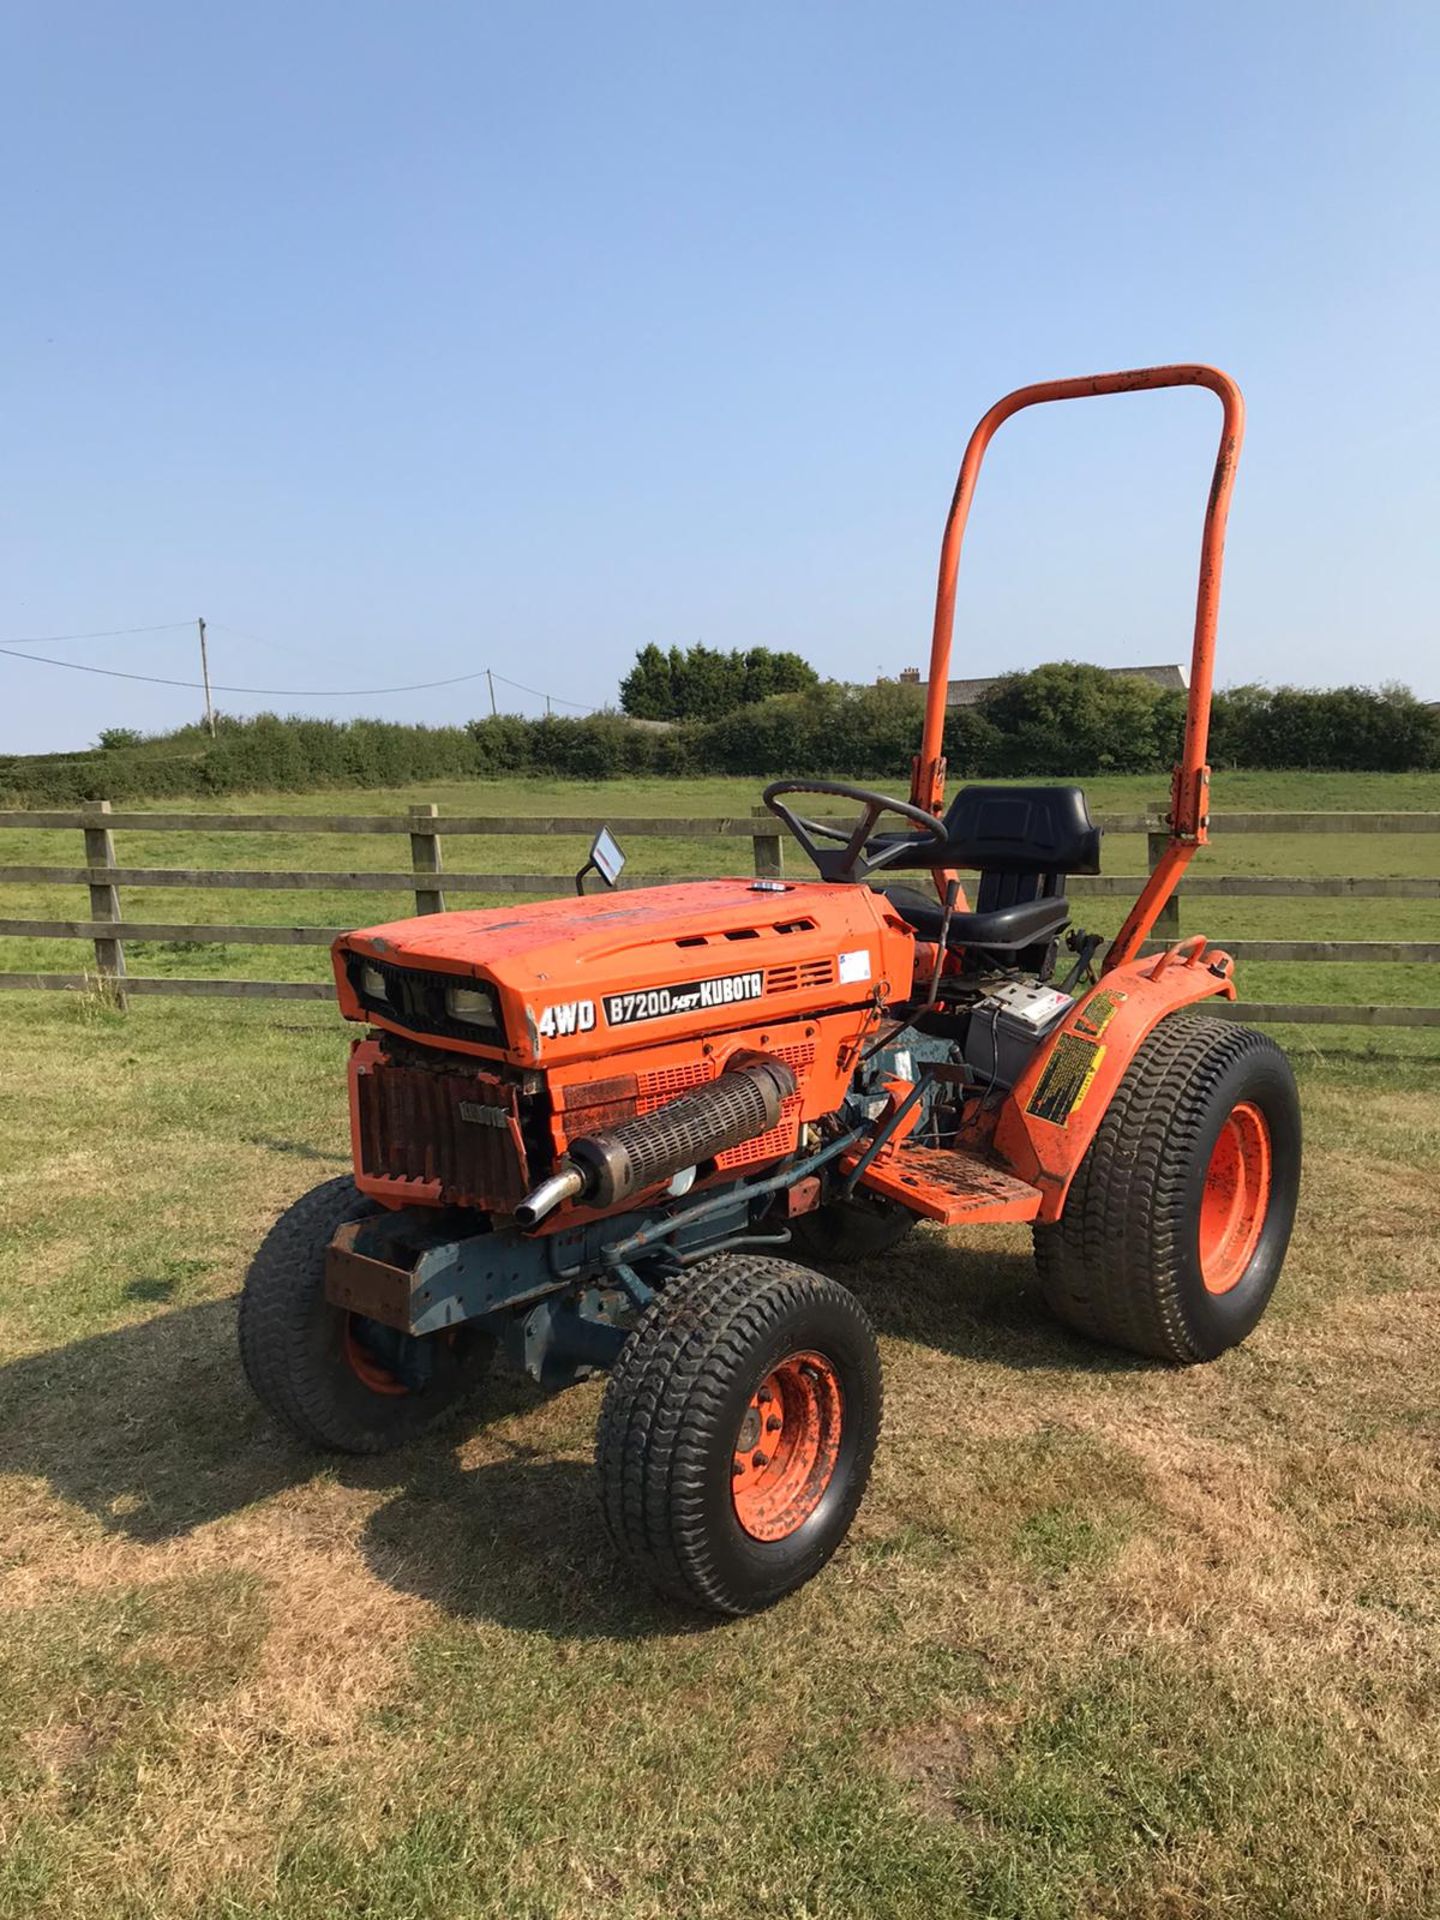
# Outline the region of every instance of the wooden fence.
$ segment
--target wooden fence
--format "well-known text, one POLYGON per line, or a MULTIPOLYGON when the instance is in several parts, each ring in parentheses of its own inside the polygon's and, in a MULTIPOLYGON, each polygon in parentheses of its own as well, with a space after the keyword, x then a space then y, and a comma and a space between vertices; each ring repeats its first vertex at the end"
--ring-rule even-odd
MULTIPOLYGON (((76 885, 89 889, 90 918, 82 920, 0 919, 0 937, 93 941, 94 974, 0 973, 0 989, 100 989, 122 1006, 130 994, 329 999, 331 984, 247 979, 137 977, 126 972, 125 940, 250 945, 328 945, 344 927, 134 921, 122 917, 121 887, 209 890, 405 892, 412 895, 416 914, 444 911, 449 895, 472 893, 552 896, 569 890, 569 874, 448 872, 443 866, 443 836, 588 838, 599 823, 595 817, 442 816, 434 805, 414 807, 406 815, 117 813, 102 801, 76 811, 0 811, 0 827, 82 833, 85 863, 80 866, 0 865, 0 885, 76 885), (120 864, 115 851, 115 832, 407 835, 412 854, 408 870, 323 871, 149 868, 120 864)), ((1199 874, 1184 883, 1184 897, 1440 899, 1440 877, 1283 877, 1199 874)), ((748 817, 610 818, 607 823, 619 839, 747 840, 754 873, 771 878, 784 872, 783 836, 775 817, 760 809, 748 817)), ((1212 819, 1213 834, 1440 834, 1440 813, 1333 813, 1233 813, 1212 819)), ((1440 960, 1440 941, 1308 941, 1225 940, 1237 961, 1407 962, 1440 960)), ((1331 1003, 1242 1003, 1233 1012, 1253 1021, 1376 1026, 1440 1026, 1440 1008, 1331 1003)), ((1152 815, 1103 815, 1099 823, 1113 834, 1145 834, 1152 869, 1166 843, 1165 827, 1152 815)), ((1069 895, 1134 899, 1142 876, 1073 876, 1069 895)), ((1174 898, 1156 931, 1166 943, 1181 932, 1181 896, 1174 898)), ((622 886, 654 885, 654 878, 631 877, 622 886)))

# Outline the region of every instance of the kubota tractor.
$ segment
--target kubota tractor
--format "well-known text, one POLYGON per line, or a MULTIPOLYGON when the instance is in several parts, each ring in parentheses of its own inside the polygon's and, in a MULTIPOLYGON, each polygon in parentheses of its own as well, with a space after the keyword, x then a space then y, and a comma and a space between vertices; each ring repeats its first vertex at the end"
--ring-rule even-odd
MULTIPOLYGON (((333 950, 341 1012, 369 1030, 354 1043, 348 1075, 355 1171, 300 1198, 271 1230, 248 1275, 239 1315, 243 1365, 263 1403, 311 1444, 363 1453, 396 1447, 427 1428, 480 1385, 498 1346, 547 1388, 610 1368, 597 1439, 601 1504, 615 1545, 664 1591, 723 1614, 764 1608, 815 1574, 842 1541, 864 1492, 882 1421, 876 1337, 855 1295, 802 1260, 880 1256, 915 1223, 1030 1222, 1044 1295, 1080 1333, 1167 1362, 1211 1360, 1251 1332, 1275 1287, 1292 1226, 1300 1167, 1298 1100, 1289 1063, 1270 1039, 1215 1015, 1234 995, 1231 957, 1196 934, 1157 953, 1146 938, 1208 827, 1206 744, 1225 520, 1242 436, 1242 397, 1227 375, 1197 365, 1040 384, 1011 393, 983 417, 968 445, 944 536, 923 736, 908 801, 838 781, 778 781, 763 796, 819 871, 815 880, 733 878, 414 918, 345 935, 333 950), (1065 877, 1099 872, 1100 835, 1074 785, 966 785, 944 807, 943 725, 960 544, 984 449, 1003 420, 1034 403, 1192 384, 1218 394, 1225 412, 1205 521, 1183 758, 1173 780, 1169 847, 1110 946, 1072 927, 1065 877), (854 821, 809 817, 799 796, 854 803, 854 821)), ((594 859, 610 881, 617 849, 602 835, 594 859)))

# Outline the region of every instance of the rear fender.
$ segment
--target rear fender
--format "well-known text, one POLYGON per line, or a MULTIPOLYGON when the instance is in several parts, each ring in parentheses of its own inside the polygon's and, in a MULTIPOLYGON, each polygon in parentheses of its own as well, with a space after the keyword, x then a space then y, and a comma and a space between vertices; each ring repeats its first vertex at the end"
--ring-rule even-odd
POLYGON ((1164 1017, 1184 1006, 1217 996, 1234 1001, 1233 960, 1227 952, 1206 947, 1203 936, 1191 936, 1158 955, 1152 954, 1110 970, 1078 1003, 1056 1032, 1042 1044, 1003 1107, 993 1138, 993 1150, 1004 1167, 1042 1191, 1039 1220, 1052 1223, 1059 1217, 1071 1183, 1122 1078, 1141 1043, 1164 1017))

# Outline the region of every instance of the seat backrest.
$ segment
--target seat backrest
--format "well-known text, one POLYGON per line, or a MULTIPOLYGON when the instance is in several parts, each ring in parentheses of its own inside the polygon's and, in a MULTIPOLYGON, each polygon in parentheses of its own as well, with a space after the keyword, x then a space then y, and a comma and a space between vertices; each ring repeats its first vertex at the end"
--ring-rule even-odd
MULTIPOLYGON (((942 859, 935 863, 979 870, 984 876, 1036 876, 1050 879, 1053 885, 1036 889, 1040 894, 1056 891, 1065 874, 1099 874, 1101 830, 1091 820, 1083 791, 1076 786, 993 786, 966 786, 957 793, 945 817, 950 839, 942 859)), ((1034 897, 1022 888, 1020 897, 1034 897)), ((998 897, 994 904, 1009 904, 998 897)))
POLYGON ((975 910, 983 913, 1061 894, 1065 883, 1065 875, 1057 873, 1021 872, 991 868, 981 871, 975 897, 975 910))

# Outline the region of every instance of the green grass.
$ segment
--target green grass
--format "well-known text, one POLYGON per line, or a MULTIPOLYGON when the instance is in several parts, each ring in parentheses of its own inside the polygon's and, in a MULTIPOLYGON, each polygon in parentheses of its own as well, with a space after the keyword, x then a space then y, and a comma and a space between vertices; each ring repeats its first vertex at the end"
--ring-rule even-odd
MULTIPOLYGON (((582 782, 525 780, 429 784, 424 788, 174 803, 179 811, 402 812, 418 800, 434 800, 443 811, 509 815, 561 813, 596 820, 639 814, 747 815, 758 802, 760 781, 708 777, 679 783, 655 779, 582 782)), ((1440 904, 1433 900, 1195 899, 1183 904, 1184 926, 1223 939, 1432 940, 1440 936, 1440 904)), ((305 833, 302 825, 292 834, 125 833, 117 836, 120 860, 131 866, 338 869, 408 868, 406 838, 305 833)), ((1191 869, 1200 874, 1435 876, 1440 869, 1440 837, 1431 834, 1225 836, 1222 827, 1191 869)), ((131 888, 123 893, 124 914, 138 922, 355 926, 401 917, 410 910, 409 895, 377 892, 193 891, 131 888)), ((1216 776, 1216 813, 1273 810, 1440 811, 1440 774, 1376 775, 1235 772, 1216 776)), ((1440 968, 1425 964, 1250 963, 1240 976, 1243 997, 1258 1000, 1440 1005, 1440 968)), ((170 977, 251 977, 300 981, 329 979, 323 947, 213 946, 179 942, 129 942, 131 972, 170 977)), ((586 856, 585 837, 446 838, 444 860, 454 872, 554 872, 560 887, 586 856)), ((748 870, 749 843, 636 837, 629 846, 631 874, 662 880, 680 874, 748 870)), ((79 972, 94 964, 91 946, 79 941, 0 939, 0 971, 79 972)), ((89 916, 85 889, 8 884, 0 888, 0 915, 11 918, 83 919, 89 916)), ((81 864, 78 831, 0 830, 0 863, 39 865, 81 864)), ((1086 782, 1095 811, 1142 811, 1163 802, 1163 783, 1149 776, 1113 776, 1086 782)), ((1348 1044, 1397 1053, 1440 1054, 1437 1030, 1352 1032, 1348 1044)), ((1140 876, 1147 864, 1143 837, 1114 835, 1105 842, 1106 872, 1140 876)), ((1085 923, 1106 934, 1118 928, 1125 902, 1076 899, 1085 923)), ((1295 1029, 1296 1042, 1308 1048, 1334 1046, 1335 1032, 1295 1029)), ((489 906, 515 896, 456 894, 454 906, 489 906)), ((799 871, 800 855, 790 851, 789 870, 799 871)))
MULTIPOLYGON (((825 1577, 764 1620, 708 1627, 651 1599, 615 1564, 598 1521, 589 1461, 597 1384, 545 1401, 508 1376, 471 1426, 384 1463, 327 1462, 291 1449, 249 1400, 235 1358, 233 1292, 277 1210, 348 1163, 342 1081, 347 1034, 328 1006, 139 1000, 121 1017, 88 995, 0 997, 0 1920, 287 1920, 553 1917, 955 1915, 958 1920, 1424 1915, 1433 1911, 1433 1810, 1440 1801, 1440 1509, 1434 1381, 1440 1034, 1294 1028, 1309 1142, 1305 1197, 1284 1285, 1255 1340, 1216 1366, 1179 1375, 1085 1347, 1046 1320, 1020 1230, 920 1235, 855 1282, 881 1331, 890 1411, 874 1485, 849 1543, 825 1577)), ((217 802, 214 810, 389 812, 432 798, 447 812, 748 813, 750 782, 489 784, 217 802)), ((1437 938, 1437 902, 1191 901, 1185 925, 1230 938, 1437 938)), ((125 834, 119 855, 135 866, 405 867, 408 845, 298 831, 291 835, 125 834)), ((1434 874, 1434 836, 1220 836, 1197 871, 1434 874)), ((407 912, 405 895, 126 892, 132 918, 358 924, 407 912)), ((1440 809, 1440 776, 1226 775, 1219 809, 1440 809)), ((1247 965, 1245 997, 1440 1003, 1433 966, 1247 965)), ((131 945, 133 972, 325 978, 321 948, 151 949, 131 945)), ((585 845, 541 836, 445 844, 452 870, 566 872, 585 845)), ((635 839, 631 868, 655 877, 744 866, 748 844, 635 839)), ((79 865, 78 834, 3 831, 0 861, 79 865)), ((5 888, 6 916, 84 917, 83 889, 5 888)), ((0 968, 81 969, 88 945, 3 941, 0 968)), ((1137 810, 1159 798, 1153 780, 1088 782, 1096 810, 1137 810)), ((1107 871, 1141 873, 1141 840, 1107 843, 1107 871)), ((1085 920, 1113 927, 1124 903, 1093 902, 1085 920)))
POLYGON ((1440 1124, 1433 1062, 1302 1057, 1309 1163, 1300 1223, 1281 1294, 1251 1344, 1212 1367, 1179 1373, 1094 1349, 1055 1328, 1038 1301, 1023 1230, 920 1235, 854 1281, 881 1331, 889 1412, 875 1479, 850 1541, 821 1580, 763 1619, 707 1625, 656 1601, 613 1560, 599 1521, 589 1460, 598 1382, 546 1400, 506 1375, 471 1424, 385 1462, 328 1461, 292 1448, 249 1399, 234 1352, 234 1294, 250 1253, 278 1208, 345 1165, 344 1034, 326 1007, 140 1002, 123 1018, 81 997, 11 995, 0 1006, 6 1073, 0 1084, 0 1915, 5 1920, 422 1920, 881 1915, 1032 1920, 1365 1915, 1417 1920, 1433 1910, 1433 1814, 1440 1788, 1440 1491, 1434 1385, 1440 1124))

